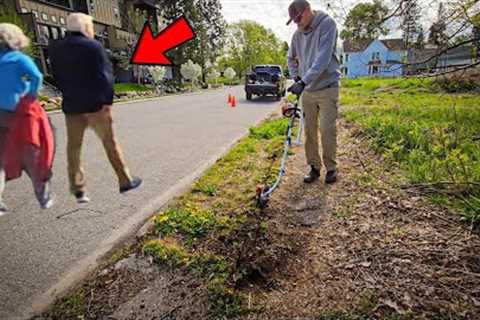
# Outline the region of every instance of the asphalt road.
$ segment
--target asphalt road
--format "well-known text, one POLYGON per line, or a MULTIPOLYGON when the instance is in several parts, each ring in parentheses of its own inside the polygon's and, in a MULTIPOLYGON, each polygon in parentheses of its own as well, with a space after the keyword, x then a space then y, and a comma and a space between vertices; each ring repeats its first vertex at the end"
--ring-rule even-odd
POLYGON ((131 172, 143 178, 145 182, 140 189, 124 195, 118 193, 117 180, 99 141, 90 130, 86 134, 82 156, 89 191, 92 202, 86 206, 79 207, 68 192, 65 149, 66 141, 64 119, 61 113, 52 114, 51 118, 58 131, 58 149, 54 168, 53 189, 56 204, 49 210, 41 210, 35 200, 30 182, 25 176, 18 180, 8 183, 4 199, 12 213, 0 218, 0 319, 22 319, 51 302, 53 297, 92 270, 99 258, 128 235, 136 232, 143 222, 167 201, 183 190, 210 165, 231 147, 250 127, 263 119, 279 105, 273 98, 266 97, 247 102, 242 87, 226 89, 197 94, 167 97, 148 101, 115 105, 114 110, 114 126, 131 172), (229 92, 236 94, 238 102, 237 108, 227 108, 226 97, 229 92))

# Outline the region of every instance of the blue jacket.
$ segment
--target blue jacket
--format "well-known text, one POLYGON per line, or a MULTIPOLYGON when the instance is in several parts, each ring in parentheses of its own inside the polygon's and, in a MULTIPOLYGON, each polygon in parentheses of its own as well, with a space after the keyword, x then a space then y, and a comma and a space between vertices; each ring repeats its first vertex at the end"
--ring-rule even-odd
POLYGON ((43 81, 43 76, 31 58, 19 51, 8 49, 0 50, 0 110, 10 112, 14 112, 21 97, 28 95, 36 97, 43 81))
POLYGON ((113 102, 113 72, 111 63, 104 49, 100 43, 77 32, 69 32, 64 39, 53 42, 50 47, 49 53, 53 76, 56 84, 62 93, 63 97, 62 110, 67 114, 90 113, 99 111, 105 105, 111 105, 113 102))

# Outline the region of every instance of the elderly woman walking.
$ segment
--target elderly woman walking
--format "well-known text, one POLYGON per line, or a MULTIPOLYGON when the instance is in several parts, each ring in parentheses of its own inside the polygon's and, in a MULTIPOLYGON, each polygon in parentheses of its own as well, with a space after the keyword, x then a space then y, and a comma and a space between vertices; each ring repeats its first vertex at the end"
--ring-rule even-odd
POLYGON ((52 204, 49 187, 54 151, 54 144, 53 133, 47 115, 36 99, 43 79, 42 75, 31 58, 19 51, 29 45, 29 40, 18 26, 8 23, 0 23, 0 158, 0 216, 8 210, 3 202, 2 196, 6 181, 20 177, 24 169, 32 181, 36 197, 42 208, 49 208, 52 204))

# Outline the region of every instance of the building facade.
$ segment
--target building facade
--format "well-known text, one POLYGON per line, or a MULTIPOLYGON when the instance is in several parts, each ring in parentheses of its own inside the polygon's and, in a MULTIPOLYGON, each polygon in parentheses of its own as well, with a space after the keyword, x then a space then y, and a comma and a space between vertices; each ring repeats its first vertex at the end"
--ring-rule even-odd
POLYGON ((367 76, 374 77, 394 77, 403 75, 403 61, 406 61, 407 55, 407 51, 404 46, 402 39, 385 39, 381 40, 368 41, 360 43, 352 43, 345 41, 343 45, 343 52, 341 56, 341 69, 343 76, 350 79, 367 76))
MULTIPOLYGON (((156 24, 158 9, 154 1, 148 0, 0 0, 0 5, 8 5, 15 9, 32 31, 34 37, 33 41, 38 48, 38 56, 36 60, 43 74, 50 75, 48 48, 50 42, 64 37, 66 30, 66 17, 73 12, 80 12, 91 15, 94 19, 95 38, 103 44, 112 57, 115 56, 114 52, 121 53, 126 56, 129 48, 136 40, 137 36, 128 25, 128 17, 126 17, 129 8, 139 9, 147 13, 150 21, 156 24)), ((114 64, 119 61, 113 60, 114 64)))

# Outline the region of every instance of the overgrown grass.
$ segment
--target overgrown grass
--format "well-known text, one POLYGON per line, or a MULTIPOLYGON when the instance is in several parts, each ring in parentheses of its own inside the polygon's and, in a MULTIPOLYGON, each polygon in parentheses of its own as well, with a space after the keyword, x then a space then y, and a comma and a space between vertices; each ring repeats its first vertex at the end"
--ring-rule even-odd
POLYGON ((119 93, 134 92, 143 92, 150 91, 153 89, 150 87, 142 84, 132 83, 115 83, 114 85, 114 89, 115 93, 119 93))
POLYGON ((390 159, 401 165, 408 173, 408 177, 412 184, 422 184, 423 189, 434 194, 437 201, 460 208, 465 218, 469 220, 476 219, 480 216, 480 138, 480 94, 449 94, 440 92, 432 80, 406 79, 361 79, 359 80, 346 80, 342 84, 341 104, 348 107, 345 112, 347 118, 360 124, 366 133, 372 140, 376 149, 384 153, 390 159))
POLYGON ((195 205, 187 203, 184 207, 176 208, 170 208, 156 216, 154 219, 157 231, 162 237, 180 233, 185 237, 187 244, 191 244, 196 239, 203 236, 216 225, 216 218, 211 209, 209 210, 203 209, 195 205))

